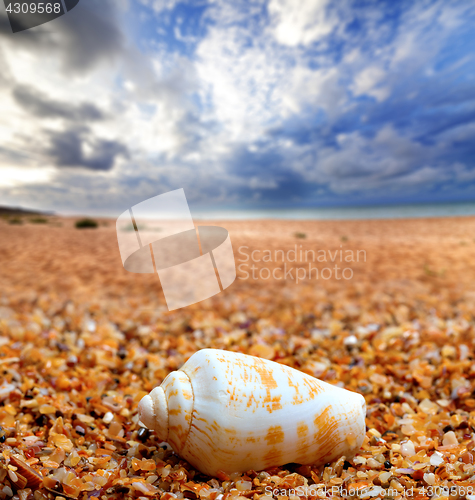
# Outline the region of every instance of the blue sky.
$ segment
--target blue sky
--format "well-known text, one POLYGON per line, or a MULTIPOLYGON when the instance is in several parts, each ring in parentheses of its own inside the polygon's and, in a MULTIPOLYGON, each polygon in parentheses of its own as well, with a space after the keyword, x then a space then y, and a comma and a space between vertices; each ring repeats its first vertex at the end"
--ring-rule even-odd
POLYGON ((331 206, 475 200, 475 4, 470 1, 389 1, 270 0, 266 1, 82 0, 73 11, 55 21, 26 32, 9 34, 4 11, 0 14, 0 64, 5 69, 0 76, 0 203, 75 213, 115 214, 142 200, 173 189, 184 188, 192 208, 235 208, 331 206))

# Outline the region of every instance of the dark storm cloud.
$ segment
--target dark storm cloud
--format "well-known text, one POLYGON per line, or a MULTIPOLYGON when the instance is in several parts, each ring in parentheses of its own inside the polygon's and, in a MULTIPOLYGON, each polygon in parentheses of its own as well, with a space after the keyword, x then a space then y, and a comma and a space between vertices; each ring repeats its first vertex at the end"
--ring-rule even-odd
POLYGON ((82 0, 72 11, 46 24, 26 31, 13 34, 4 11, 0 15, 0 40, 7 45, 6 49, 24 48, 40 57, 47 59, 60 57, 63 69, 73 76, 89 71, 98 65, 113 61, 125 51, 125 39, 117 15, 118 7, 110 0, 82 0))
POLYGON ((19 104, 30 113, 41 118, 61 118, 73 121, 95 121, 104 119, 106 115, 96 106, 89 103, 82 104, 78 106, 49 98, 46 94, 39 92, 30 86, 21 85, 16 87, 13 91, 13 96, 17 102, 19 104))
POLYGON ((61 19, 61 28, 64 36, 63 53, 64 58, 63 63, 70 72, 78 73, 89 70, 99 62, 111 61, 122 53, 124 49, 124 37, 118 24, 116 14, 117 8, 112 1, 103 0, 97 1, 84 0, 70 13, 61 19))
POLYGON ((45 152, 53 158, 57 167, 73 167, 99 171, 106 171, 112 169, 117 158, 121 156, 128 157, 128 151, 126 147, 118 141, 99 139, 90 139, 88 128, 82 127, 74 127, 67 130, 59 132, 48 132, 50 139, 50 145, 45 152), (87 145, 92 149, 92 153, 88 155, 84 150, 87 145))
MULTIPOLYGON (((14 77, 7 56, 17 51, 27 53, 37 61, 58 65, 66 78, 66 89, 70 78, 83 77, 99 67, 103 67, 127 53, 121 26, 117 16, 121 8, 108 0, 82 0, 74 10, 46 24, 30 30, 12 34, 4 9, 0 11, 0 80, 4 92, 10 93, 16 103, 30 114, 33 122, 39 125, 35 140, 27 144, 19 129, 13 140, 15 144, 23 144, 26 149, 33 143, 49 145, 39 148, 52 160, 52 164, 58 167, 73 167, 87 169, 91 171, 107 171, 112 169, 118 156, 128 157, 128 148, 118 140, 107 140, 96 136, 93 130, 83 124, 110 119, 110 111, 104 111, 103 103, 76 102, 74 94, 68 100, 59 100, 54 91, 39 90, 31 73, 17 73, 14 77), (63 130, 59 131, 47 131, 42 124, 43 119, 62 119, 63 130)), ((9 163, 16 163, 13 158, 9 158, 4 150, 1 155, 9 163)))

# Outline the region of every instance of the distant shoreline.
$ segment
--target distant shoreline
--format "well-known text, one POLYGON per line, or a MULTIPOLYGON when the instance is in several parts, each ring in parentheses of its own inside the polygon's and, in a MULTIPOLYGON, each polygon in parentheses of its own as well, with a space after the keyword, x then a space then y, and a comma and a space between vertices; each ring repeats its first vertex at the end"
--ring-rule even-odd
MULTIPOLYGON (((346 207, 291 208, 285 209, 250 209, 240 210, 236 209, 204 210, 190 208, 193 220, 197 222, 216 220, 234 220, 238 221, 253 220, 309 220, 380 220, 459 217, 475 216, 475 202, 448 202, 446 203, 430 203, 395 205, 381 205, 346 207)), ((91 217, 99 219, 115 220, 120 214, 102 213, 96 213, 86 210, 82 213, 66 213, 28 209, 20 207, 8 207, 0 206, 0 215, 22 216, 35 215, 52 216, 68 218, 91 217)), ((154 220, 171 220, 166 217, 160 218, 154 217, 154 220)))
POLYGON ((43 211, 31 209, 20 207, 14 207, 0 206, 0 215, 22 216, 22 215, 26 216, 31 215, 40 215, 49 216, 58 215, 51 211, 43 211))
POLYGON ((231 210, 213 211, 192 211, 194 220, 252 220, 261 219, 284 220, 357 220, 392 219, 467 216, 475 216, 475 202, 468 203, 417 204, 409 205, 367 206, 360 207, 316 208, 301 209, 297 208, 282 210, 249 210, 235 211, 231 210))

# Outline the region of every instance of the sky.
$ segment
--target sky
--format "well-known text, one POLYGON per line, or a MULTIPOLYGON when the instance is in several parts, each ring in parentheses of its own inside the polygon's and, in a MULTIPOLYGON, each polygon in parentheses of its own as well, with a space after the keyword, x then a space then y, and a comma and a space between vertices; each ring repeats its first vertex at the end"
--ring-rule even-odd
POLYGON ((71 12, 42 26, 13 34, 0 1, 0 204, 56 211, 60 213, 117 215, 141 200, 183 187, 191 208, 212 210, 336 206, 475 200, 475 3, 471 0, 457 1, 395 0, 247 0, 81 0, 71 12))

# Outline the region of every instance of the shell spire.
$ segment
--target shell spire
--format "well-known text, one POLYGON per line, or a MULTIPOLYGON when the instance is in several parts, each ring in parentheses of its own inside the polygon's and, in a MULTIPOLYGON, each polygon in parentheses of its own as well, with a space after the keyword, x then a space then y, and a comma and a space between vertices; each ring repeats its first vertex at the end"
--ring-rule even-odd
POLYGON ((326 383, 299 371, 278 363, 243 354, 212 349, 204 349, 196 353, 177 371, 170 373, 159 387, 143 398, 139 405, 140 421, 149 428, 155 430, 159 438, 169 443, 174 451, 203 473, 215 476, 219 469, 229 473, 265 469, 287 463, 318 464, 329 462, 340 456, 352 457, 361 446, 365 435, 365 400, 361 395, 326 383))
POLYGON ((161 440, 166 441, 176 450, 180 449, 184 446, 191 424, 193 409, 193 392, 191 382, 185 372, 180 370, 171 373, 165 378, 161 386, 154 388, 149 395, 145 396, 139 403, 139 413, 141 422, 147 427, 156 431, 157 435, 161 440))
POLYGON ((166 441, 168 437, 168 407, 164 389, 160 386, 155 388, 154 388, 152 392, 140 401, 138 409, 142 423, 147 427, 154 430, 160 439, 166 441))

